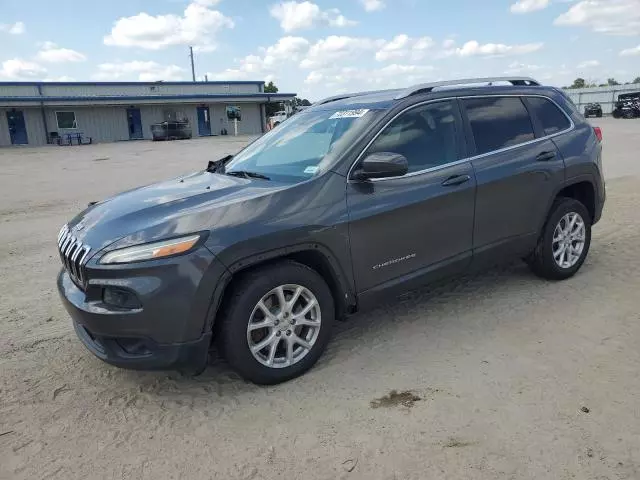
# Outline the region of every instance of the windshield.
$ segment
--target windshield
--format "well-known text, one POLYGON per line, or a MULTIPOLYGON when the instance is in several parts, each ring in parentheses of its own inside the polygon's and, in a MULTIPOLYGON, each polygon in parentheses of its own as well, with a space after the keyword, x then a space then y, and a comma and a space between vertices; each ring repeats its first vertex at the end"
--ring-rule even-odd
POLYGON ((356 110, 312 110, 297 114, 251 144, 239 153, 226 165, 225 173, 242 172, 258 173, 277 181, 288 181, 295 182, 307 179, 318 173, 327 169, 333 162, 373 120, 379 111, 364 109, 356 110))

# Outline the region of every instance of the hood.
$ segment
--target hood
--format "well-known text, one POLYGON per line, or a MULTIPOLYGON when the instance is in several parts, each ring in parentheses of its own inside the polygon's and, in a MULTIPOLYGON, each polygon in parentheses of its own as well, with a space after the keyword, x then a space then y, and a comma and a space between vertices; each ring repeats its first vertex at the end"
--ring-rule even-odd
POLYGON ((69 223, 69 227, 77 238, 96 252, 118 240, 118 247, 152 241, 172 236, 210 230, 220 218, 213 213, 221 207, 264 196, 286 188, 288 185, 271 181, 247 179, 223 175, 203 171, 189 175, 139 188, 120 194, 91 206, 79 214, 69 223))

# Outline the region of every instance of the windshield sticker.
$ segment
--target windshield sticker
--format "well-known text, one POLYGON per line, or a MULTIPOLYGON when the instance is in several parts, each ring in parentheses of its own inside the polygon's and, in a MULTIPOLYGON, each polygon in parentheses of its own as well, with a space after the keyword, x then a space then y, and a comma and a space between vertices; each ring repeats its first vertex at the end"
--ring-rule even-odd
POLYGON ((305 168, 304 173, 307 174, 314 174, 318 171, 319 167, 315 166, 309 166, 305 168))
POLYGON ((356 109, 354 110, 347 110, 335 112, 329 119, 352 118, 359 118, 365 115, 370 109, 356 109))

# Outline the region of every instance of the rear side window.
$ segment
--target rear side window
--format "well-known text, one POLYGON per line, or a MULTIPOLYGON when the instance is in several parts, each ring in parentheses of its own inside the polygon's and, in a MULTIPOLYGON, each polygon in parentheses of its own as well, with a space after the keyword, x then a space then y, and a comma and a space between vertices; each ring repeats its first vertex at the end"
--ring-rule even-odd
POLYGON ((486 97, 482 98, 462 99, 470 123, 476 146, 477 154, 481 154, 520 144, 534 139, 535 137, 532 123, 527 110, 519 97, 486 97))
POLYGON ((545 98, 539 97, 527 97, 527 101, 533 112, 540 121, 542 125, 545 135, 551 135, 567 129, 570 127, 570 123, 567 118, 553 102, 545 98))

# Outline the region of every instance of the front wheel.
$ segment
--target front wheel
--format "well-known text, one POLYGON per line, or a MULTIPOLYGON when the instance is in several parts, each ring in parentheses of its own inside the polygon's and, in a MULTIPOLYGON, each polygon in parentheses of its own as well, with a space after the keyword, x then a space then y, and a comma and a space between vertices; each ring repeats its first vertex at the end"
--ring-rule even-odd
POLYGON ((581 202, 571 198, 559 198, 554 203, 537 246, 534 251, 526 260, 533 272, 544 279, 561 280, 571 277, 580 269, 588 253, 591 239, 591 218, 587 209, 581 202))
POLYGON ((299 376, 311 368, 321 355, 330 338, 331 329, 335 316, 334 301, 330 290, 321 276, 309 267, 292 261, 285 261, 249 272, 234 285, 222 311, 222 326, 218 342, 229 364, 244 378, 258 384, 277 384, 299 376))

